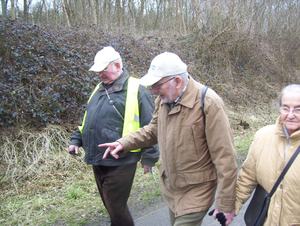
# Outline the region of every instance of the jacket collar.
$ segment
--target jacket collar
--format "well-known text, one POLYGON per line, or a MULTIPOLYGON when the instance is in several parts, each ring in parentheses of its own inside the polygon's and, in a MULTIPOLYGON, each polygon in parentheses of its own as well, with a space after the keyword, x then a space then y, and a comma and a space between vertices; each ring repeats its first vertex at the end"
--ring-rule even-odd
MULTIPOLYGON (((194 91, 199 87, 195 86, 198 84, 190 75, 189 78, 189 82, 187 87, 181 98, 177 104, 174 107, 171 112, 174 113, 181 111, 179 105, 182 105, 188 108, 193 108, 198 92, 194 91)), ((161 100, 160 104, 161 106, 166 105, 164 106, 168 106, 168 104, 164 104, 161 100)), ((169 107, 168 108, 169 110, 169 107)))
POLYGON ((195 104, 195 100, 198 94, 198 92, 196 92, 197 88, 196 86, 197 82, 190 76, 189 77, 189 83, 184 93, 179 102, 179 104, 180 104, 188 108, 193 108, 194 104, 195 104))
POLYGON ((289 138, 296 137, 300 138, 300 130, 299 130, 295 132, 290 135, 289 136, 281 120, 281 117, 279 116, 276 121, 276 124, 275 135, 279 135, 280 136, 289 138))

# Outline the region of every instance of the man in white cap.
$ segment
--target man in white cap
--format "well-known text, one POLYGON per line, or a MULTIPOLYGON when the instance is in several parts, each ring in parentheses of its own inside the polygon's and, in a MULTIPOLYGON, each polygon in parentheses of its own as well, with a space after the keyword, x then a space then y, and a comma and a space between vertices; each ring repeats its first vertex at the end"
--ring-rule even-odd
POLYGON ((117 159, 110 157, 103 159, 105 148, 99 148, 97 144, 102 143, 111 142, 129 133, 134 131, 150 122, 154 110, 152 97, 149 91, 145 87, 140 85, 138 79, 130 77, 128 73, 122 66, 122 60, 118 52, 111 47, 105 47, 97 53, 94 59, 94 63, 90 70, 99 73, 100 82, 93 91, 89 99, 81 122, 71 138, 71 142, 69 148, 69 152, 75 157, 78 153, 79 147, 83 147, 85 151, 85 159, 86 163, 92 165, 96 182, 103 202, 110 216, 111 226, 133 226, 134 222, 127 206, 127 202, 131 189, 138 161, 141 159, 142 166, 145 174, 149 172, 158 160, 159 156, 159 152, 155 144, 129 152, 117 159))
POLYGON ((222 211, 226 218, 226 225, 230 224, 234 217, 235 193, 238 166, 232 131, 227 117, 222 99, 212 90, 208 89, 205 98, 204 113, 203 115, 201 100, 203 85, 195 81, 187 72, 187 65, 174 53, 165 52, 155 57, 151 63, 148 73, 141 80, 142 85, 152 86, 152 94, 158 95, 155 101, 155 110, 151 122, 146 126, 112 143, 99 145, 99 147, 108 147, 103 158, 111 156, 119 158, 118 152, 126 153, 132 149, 152 145, 158 143, 161 155, 161 163, 158 167, 160 171, 163 197, 169 208, 171 225, 180 226, 201 225, 204 217, 215 200, 215 194, 217 189, 214 217, 222 211))

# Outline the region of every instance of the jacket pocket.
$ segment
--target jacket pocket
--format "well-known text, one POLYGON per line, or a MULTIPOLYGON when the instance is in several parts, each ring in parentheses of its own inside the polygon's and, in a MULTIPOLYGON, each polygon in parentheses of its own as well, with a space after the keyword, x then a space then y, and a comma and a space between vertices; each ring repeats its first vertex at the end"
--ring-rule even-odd
POLYGON ((178 187, 182 188, 186 186, 192 185, 199 184, 211 181, 215 181, 217 178, 216 173, 214 169, 207 169, 209 170, 201 171, 202 172, 196 171, 181 173, 179 173, 179 174, 175 176, 175 186, 178 187))
POLYGON ((105 143, 114 142, 122 137, 122 128, 118 127, 112 128, 114 127, 108 128, 110 127, 103 126, 103 128, 101 130, 102 142, 105 143))
POLYGON ((168 205, 168 203, 172 203, 174 201, 170 201, 173 200, 172 190, 170 186, 171 186, 170 181, 168 177, 165 173, 165 170, 161 162, 157 167, 159 171, 161 183, 162 185, 161 189, 162 189, 163 196, 168 205))
POLYGON ((164 171, 164 169, 162 163, 160 163, 157 167, 159 171, 160 177, 163 177, 164 171))
POLYGON ((211 161, 206 144, 204 130, 200 127, 201 123, 195 123, 195 124, 184 126, 174 128, 173 132, 174 142, 174 154, 175 158, 176 170, 181 171, 188 171, 199 167, 207 164, 207 162, 211 161))

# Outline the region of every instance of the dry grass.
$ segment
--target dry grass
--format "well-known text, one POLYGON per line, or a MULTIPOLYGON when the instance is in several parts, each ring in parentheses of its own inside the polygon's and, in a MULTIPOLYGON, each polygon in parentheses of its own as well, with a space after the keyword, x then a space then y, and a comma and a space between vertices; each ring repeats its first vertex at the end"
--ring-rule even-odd
MULTIPOLYGON (((56 126, 50 126, 41 132, 32 132, 23 130, 18 133, 1 137, 0 194, 1 198, 0 217, 0 224, 5 225, 57 225, 80 225, 92 222, 102 222, 102 225, 108 224, 108 216, 99 196, 91 168, 83 161, 84 153, 80 148, 82 156, 75 159, 70 156, 65 148, 69 145, 70 134, 64 127, 56 126)), ((257 129, 265 125, 274 123, 278 115, 277 109, 271 107, 251 109, 239 107, 227 110, 234 135, 238 153, 239 163, 243 163, 254 134, 257 129)), ((160 185, 157 170, 155 172, 156 183, 151 174, 144 175, 142 168, 138 166, 129 203, 134 218, 144 214, 162 203, 160 185)))
MULTIPOLYGON (((50 126, 40 133, 36 132, 22 131, 2 138, 1 153, 1 186, 2 213, 3 215, 2 223, 6 225, 21 225, 25 224, 34 225, 37 221, 40 224, 47 224, 52 223, 59 219, 63 222, 68 218, 72 222, 73 215, 66 212, 74 213, 81 209, 85 203, 91 202, 91 199, 83 198, 87 195, 93 197, 98 196, 91 172, 84 162, 82 158, 73 159, 66 150, 69 140, 70 135, 64 128, 56 126, 50 126), (79 206, 72 204, 78 202, 83 204, 79 206)), ((97 204, 95 211, 101 211, 101 205, 97 204)))
POLYGON ((276 106, 276 101, 278 100, 274 100, 269 103, 269 105, 265 105, 247 108, 246 107, 238 106, 234 108, 228 108, 227 112, 233 133, 235 142, 236 149, 237 149, 238 160, 239 166, 243 163, 246 157, 256 131, 264 126, 274 124, 279 115, 279 112, 276 106))
POLYGON ((14 189, 10 190, 9 195, 16 195, 25 191, 30 193, 31 190, 38 190, 42 191, 54 185, 56 186, 63 183, 68 182, 72 177, 82 179, 82 175, 78 172, 87 171, 87 168, 82 159, 82 158, 74 160, 66 154, 70 135, 64 128, 57 126, 50 126, 39 133, 22 130, 17 134, 11 134, 2 138, 1 144, 2 142, 1 152, 3 152, 1 158, 4 163, 0 165, 6 170, 1 169, 1 183, 4 189, 12 184, 14 189), (20 186, 20 183, 27 183, 28 187, 20 186))
MULTIPOLYGON (((107 222, 108 217, 105 209, 100 199, 91 168, 84 161, 84 153, 81 148, 81 157, 73 158, 69 155, 66 149, 69 143, 70 135, 65 128, 57 126, 50 126, 41 132, 32 132, 23 130, 18 133, 2 137, 1 144, 0 187, 1 204, 0 211, 0 225, 78 225, 96 221, 100 221, 107 222)), ((143 207, 152 203, 154 198, 161 197, 159 183, 155 183, 151 174, 143 175, 143 170, 139 167, 136 173, 135 181, 133 186, 132 197, 129 202, 134 207, 133 212, 138 213, 145 211, 143 207)), ((156 180, 158 181, 158 174, 156 173, 156 180)))

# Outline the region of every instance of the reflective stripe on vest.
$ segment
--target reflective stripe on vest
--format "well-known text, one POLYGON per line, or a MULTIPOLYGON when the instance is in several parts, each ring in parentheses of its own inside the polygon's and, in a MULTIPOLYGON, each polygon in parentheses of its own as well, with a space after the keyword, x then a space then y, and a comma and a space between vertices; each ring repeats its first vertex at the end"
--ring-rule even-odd
MULTIPOLYGON (((130 133, 136 131, 139 127, 140 129, 139 114, 138 94, 139 84, 139 79, 131 77, 129 77, 128 83, 126 100, 125 109, 125 115, 124 119, 122 137, 130 133)), ((85 123, 87 111, 85 111, 83 119, 82 124, 81 126, 78 126, 79 131, 82 133, 85 123)), ((88 100, 87 104, 88 104, 93 96, 98 90, 100 86, 100 82, 95 88, 88 100)), ((131 152, 140 152, 141 148, 136 150, 132 150, 131 152)))
MULTIPOLYGON (((78 131, 79 129, 80 133, 82 133, 85 123, 87 111, 85 111, 83 119, 82 124, 81 126, 78 126, 78 131)), ((88 104, 93 96, 97 91, 99 88, 101 83, 99 83, 95 88, 89 98, 87 104, 88 104)))
MULTIPOLYGON (((125 109, 125 115, 124 120, 122 137, 123 137, 128 134, 137 130, 140 128, 139 113, 138 95, 139 83, 139 79, 134 78, 130 77, 128 82, 127 93, 125 109)), ((135 150, 130 151, 132 152, 140 152, 141 150, 142 149, 139 149, 135 150)))

